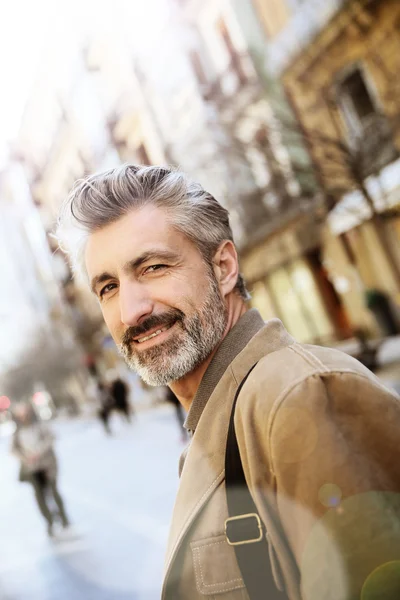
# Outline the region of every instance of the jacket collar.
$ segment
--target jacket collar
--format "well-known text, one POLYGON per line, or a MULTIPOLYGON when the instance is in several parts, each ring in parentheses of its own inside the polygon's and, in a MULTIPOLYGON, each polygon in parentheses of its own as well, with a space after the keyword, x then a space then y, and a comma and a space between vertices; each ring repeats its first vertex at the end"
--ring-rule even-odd
POLYGON ((226 370, 235 358, 255 335, 259 331, 263 328, 264 322, 259 312, 255 309, 250 309, 244 314, 226 336, 223 340, 214 356, 203 377, 197 392, 192 402, 185 424, 186 429, 192 432, 196 430, 197 425, 209 398, 226 370))
POLYGON ((241 381, 253 365, 268 354, 293 344, 295 340, 290 336, 278 319, 272 319, 265 324, 251 339, 244 348, 237 354, 216 385, 203 408, 201 418, 198 423, 186 457, 172 519, 166 558, 163 598, 165 593, 167 579, 174 559, 188 530, 198 514, 215 490, 224 480, 225 449, 229 422, 234 396, 241 381))

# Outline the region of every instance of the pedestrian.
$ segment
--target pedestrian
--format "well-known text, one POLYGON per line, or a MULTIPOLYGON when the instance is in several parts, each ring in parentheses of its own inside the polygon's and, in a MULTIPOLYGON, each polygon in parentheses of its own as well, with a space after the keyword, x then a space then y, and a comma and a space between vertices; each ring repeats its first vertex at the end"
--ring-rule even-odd
POLYGON ((72 191, 60 215, 58 235, 66 247, 69 227, 77 226, 81 234, 80 245, 73 245, 75 268, 84 267, 110 332, 128 364, 150 385, 169 385, 188 413, 186 425, 192 437, 188 450, 183 454, 180 467, 181 479, 171 525, 162 595, 162 600, 199 599, 205 596, 232 600, 243 598, 330 600, 365 598, 400 598, 399 580, 400 548, 400 462, 399 458, 400 400, 357 360, 337 350, 297 343, 277 318, 264 323, 257 310, 249 308, 249 295, 240 272, 227 211, 211 194, 179 172, 166 168, 125 165, 79 182, 72 191))
POLYGON ((110 416, 114 407, 114 400, 110 391, 109 387, 100 380, 97 380, 97 393, 99 405, 98 415, 103 425, 105 432, 110 436, 112 432, 110 426, 110 416))
POLYGON ((69 527, 69 521, 65 510, 63 501, 57 486, 57 462, 54 450, 54 436, 46 425, 38 420, 31 405, 27 403, 20 403, 14 409, 13 414, 16 425, 16 429, 13 435, 11 451, 20 461, 19 479, 24 482, 28 482, 32 485, 38 507, 46 522, 48 535, 53 536, 53 526, 55 520, 60 520, 63 528, 69 527))
POLYGON ((110 385, 110 394, 113 400, 113 406, 115 410, 121 413, 127 422, 131 422, 131 413, 132 409, 128 399, 129 393, 129 389, 126 383, 119 377, 118 377, 112 381, 110 385))
POLYGON ((174 393, 169 387, 165 387, 165 400, 174 406, 176 418, 181 437, 182 442, 187 442, 187 434, 186 430, 184 426, 185 419, 184 410, 182 405, 179 400, 174 393))

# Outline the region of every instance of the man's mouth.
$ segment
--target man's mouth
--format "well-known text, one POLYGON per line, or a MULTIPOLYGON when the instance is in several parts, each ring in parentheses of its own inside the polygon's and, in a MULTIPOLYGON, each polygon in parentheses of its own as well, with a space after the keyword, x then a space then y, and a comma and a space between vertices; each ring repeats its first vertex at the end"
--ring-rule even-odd
POLYGON ((146 336, 141 337, 134 340, 135 342, 140 344, 149 340, 157 336, 171 328, 174 323, 173 324, 165 326, 146 336))

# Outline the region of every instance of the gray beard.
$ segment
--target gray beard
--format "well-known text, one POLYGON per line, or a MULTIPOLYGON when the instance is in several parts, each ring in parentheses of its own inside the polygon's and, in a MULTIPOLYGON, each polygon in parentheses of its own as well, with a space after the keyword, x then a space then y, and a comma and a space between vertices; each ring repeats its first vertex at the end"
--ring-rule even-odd
POLYGON ((136 371, 147 384, 153 386, 163 386, 180 379, 198 367, 207 358, 222 339, 227 325, 227 310, 218 288, 217 283, 214 279, 210 281, 209 292, 202 306, 191 315, 185 317, 174 325, 175 330, 165 342, 141 352, 133 353, 131 344, 119 344, 118 349, 130 368, 136 371))

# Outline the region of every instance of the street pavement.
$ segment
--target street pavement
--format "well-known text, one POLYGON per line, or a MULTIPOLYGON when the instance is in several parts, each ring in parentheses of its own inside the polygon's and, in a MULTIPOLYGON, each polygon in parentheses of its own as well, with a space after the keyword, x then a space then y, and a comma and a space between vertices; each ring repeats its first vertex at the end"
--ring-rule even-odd
POLYGON ((132 424, 123 423, 115 414, 111 424, 115 432, 113 436, 107 437, 96 420, 78 420, 53 424, 57 439, 57 452, 60 462, 60 487, 73 525, 70 530, 57 532, 54 540, 48 538, 41 515, 36 510, 30 485, 18 482, 18 469, 16 460, 8 454, 9 437, 0 438, 0 600, 159 600, 164 555, 169 524, 178 482, 178 458, 184 447, 172 407, 164 406, 137 414, 132 424))

